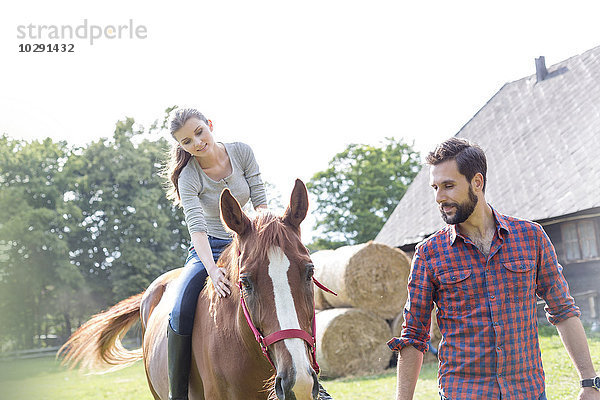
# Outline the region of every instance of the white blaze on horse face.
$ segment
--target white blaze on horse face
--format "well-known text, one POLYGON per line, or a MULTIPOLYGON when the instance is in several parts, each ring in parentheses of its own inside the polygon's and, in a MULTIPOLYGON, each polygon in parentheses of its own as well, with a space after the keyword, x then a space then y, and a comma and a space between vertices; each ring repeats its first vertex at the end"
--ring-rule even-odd
MULTIPOLYGON (((272 247, 268 253, 269 263, 268 272, 273 284, 276 312, 281 330, 290 329, 301 329, 298 318, 287 274, 290 264, 289 260, 283 251, 278 247, 272 247)), ((313 385, 313 377, 309 374, 310 368, 310 363, 307 356, 305 344, 303 340, 298 338, 284 339, 283 340, 292 357, 293 362, 296 374, 296 386, 298 389, 310 392, 313 385), (306 386, 302 389, 297 386, 306 386)))

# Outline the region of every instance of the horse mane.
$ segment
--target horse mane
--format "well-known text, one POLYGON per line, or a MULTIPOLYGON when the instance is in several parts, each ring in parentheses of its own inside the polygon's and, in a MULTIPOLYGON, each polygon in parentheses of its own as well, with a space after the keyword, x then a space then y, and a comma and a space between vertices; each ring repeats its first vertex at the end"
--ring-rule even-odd
MULTIPOLYGON (((245 246, 246 257, 252 259, 267 259, 267 254, 270 248, 277 247, 287 250, 288 257, 302 257, 307 250, 301 243, 299 231, 284 223, 283 218, 275 215, 268 211, 261 211, 251 222, 251 232, 247 234, 243 240, 248 242, 245 246)), ((239 302, 240 293, 237 287, 239 279, 239 266, 241 251, 241 240, 238 234, 234 233, 232 242, 223 252, 217 262, 217 266, 225 269, 225 277, 232 283, 231 297, 239 302)), ((203 293, 210 301, 211 310, 220 299, 211 281, 206 286, 203 293)))

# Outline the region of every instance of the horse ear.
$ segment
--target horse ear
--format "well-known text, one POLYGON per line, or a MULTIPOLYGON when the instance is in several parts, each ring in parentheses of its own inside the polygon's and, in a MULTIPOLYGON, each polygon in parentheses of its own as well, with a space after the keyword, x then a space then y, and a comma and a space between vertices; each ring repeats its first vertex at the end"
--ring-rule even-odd
POLYGON ((250 220, 242 210, 238 202, 232 195, 229 189, 224 189, 221 194, 220 200, 221 218, 230 229, 234 231, 239 235, 242 236, 250 230, 251 224, 250 220))
POLYGON ((296 179, 294 188, 292 192, 290 203, 284 214, 283 219, 285 223, 299 229, 300 224, 306 217, 308 209, 308 197, 307 190, 304 184, 300 179, 296 179))

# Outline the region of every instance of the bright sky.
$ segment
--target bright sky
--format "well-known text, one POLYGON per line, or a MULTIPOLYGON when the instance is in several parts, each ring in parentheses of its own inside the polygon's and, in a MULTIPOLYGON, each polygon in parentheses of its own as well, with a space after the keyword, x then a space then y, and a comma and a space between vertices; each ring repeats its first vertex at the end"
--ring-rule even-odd
MULTIPOLYGON (((216 138, 223 141, 242 141, 252 145, 265 179, 278 187, 287 200, 296 176, 306 181, 315 173, 326 168, 330 159, 351 143, 378 144, 384 137, 403 137, 424 153, 438 142, 453 135, 506 83, 535 73, 534 58, 544 54, 548 66, 600 45, 600 3, 593 1, 424 1, 420 2, 327 0, 281 1, 100 1, 26 1, 11 2, 0 14, 0 132, 17 138, 38 139, 48 136, 81 145, 98 138, 111 136, 116 121, 130 115, 145 127, 161 116, 165 108, 174 104, 195 106, 214 122, 216 138), (88 26, 130 25, 146 27, 146 39, 99 39, 91 46, 88 39, 56 40, 46 39, 17 39, 19 25, 82 26, 86 18, 88 26), (74 43, 74 53, 18 53, 20 43, 74 43)), ((304 236, 310 238, 310 223, 304 236)))

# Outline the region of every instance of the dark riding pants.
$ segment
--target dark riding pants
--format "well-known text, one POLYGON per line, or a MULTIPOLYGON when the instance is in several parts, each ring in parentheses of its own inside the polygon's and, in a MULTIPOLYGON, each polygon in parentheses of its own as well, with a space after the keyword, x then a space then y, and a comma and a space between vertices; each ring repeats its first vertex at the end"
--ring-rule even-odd
MULTIPOLYGON (((172 329, 179 335, 191 335, 193 326, 196 306, 199 294, 204 287, 208 274, 203 264, 198 257, 194 247, 190 246, 184 269, 178 279, 179 288, 177 298, 173 309, 170 315, 170 324, 172 329)), ((225 248, 231 243, 231 239, 224 239, 208 236, 209 243, 212 251, 214 261, 216 262, 225 248)))

